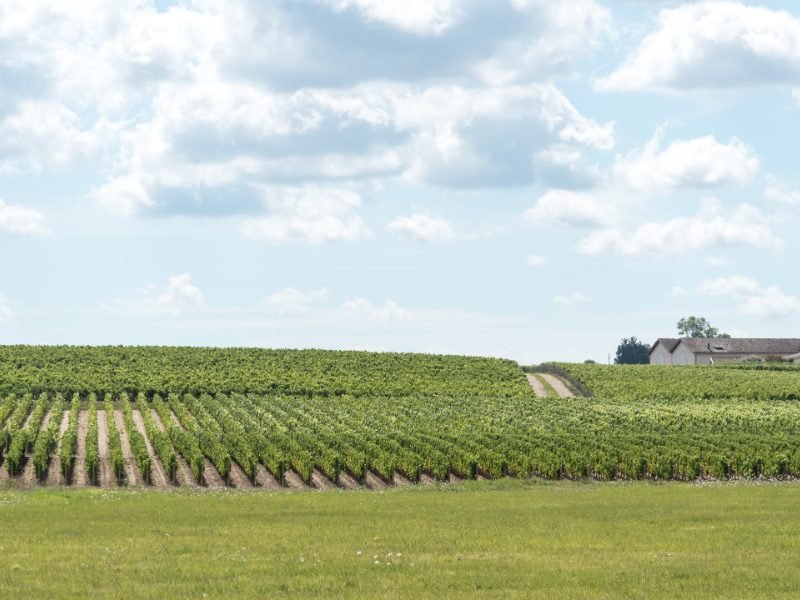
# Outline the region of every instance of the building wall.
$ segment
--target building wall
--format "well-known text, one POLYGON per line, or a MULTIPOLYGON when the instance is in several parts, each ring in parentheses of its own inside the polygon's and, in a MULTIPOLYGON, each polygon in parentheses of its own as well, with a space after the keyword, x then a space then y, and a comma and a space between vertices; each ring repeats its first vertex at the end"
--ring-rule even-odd
POLYGON ((663 345, 659 341, 650 356, 650 365, 672 365, 672 356, 663 345))
POLYGON ((696 359, 695 355, 689 347, 682 341, 681 341, 672 352, 672 364, 677 365, 696 365, 696 359))

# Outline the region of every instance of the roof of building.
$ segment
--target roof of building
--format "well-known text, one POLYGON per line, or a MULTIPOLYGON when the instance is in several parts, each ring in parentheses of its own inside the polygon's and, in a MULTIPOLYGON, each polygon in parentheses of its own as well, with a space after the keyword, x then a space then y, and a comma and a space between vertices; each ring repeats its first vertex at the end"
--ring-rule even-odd
POLYGON ((767 355, 781 355, 794 354, 800 352, 800 338, 689 338, 685 337, 680 339, 670 338, 661 338, 651 347, 650 354, 660 342, 671 354, 681 341, 694 353, 703 353, 767 355))

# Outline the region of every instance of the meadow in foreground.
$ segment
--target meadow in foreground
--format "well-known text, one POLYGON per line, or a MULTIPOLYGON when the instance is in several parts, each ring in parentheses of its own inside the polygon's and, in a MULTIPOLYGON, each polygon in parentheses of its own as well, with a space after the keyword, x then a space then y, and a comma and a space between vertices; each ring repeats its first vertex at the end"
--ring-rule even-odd
POLYGON ((800 538, 800 486, 792 483, 733 483, 694 485, 677 483, 581 483, 501 480, 371 492, 296 493, 292 492, 183 491, 159 492, 51 489, 22 492, 10 489, 0 492, 0 598, 69 598, 93 595, 121 598, 220 597, 390 597, 649 598, 704 597, 749 598, 789 597, 800 593, 800 572, 795 567, 800 538))

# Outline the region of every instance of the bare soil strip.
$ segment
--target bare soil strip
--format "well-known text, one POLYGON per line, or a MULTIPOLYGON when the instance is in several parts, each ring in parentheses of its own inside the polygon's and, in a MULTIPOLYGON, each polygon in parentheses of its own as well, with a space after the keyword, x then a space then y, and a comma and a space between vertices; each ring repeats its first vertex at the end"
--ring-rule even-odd
POLYGON ((448 477, 448 481, 451 483, 458 483, 463 482, 463 478, 459 476, 452 472, 450 472, 448 477))
MULTIPOLYGON (((196 480, 194 478, 190 467, 184 457, 176 451, 176 459, 177 465, 176 474, 176 478, 178 485, 185 486, 193 486, 197 484, 196 480)), ((161 431, 165 433, 166 429, 159 415, 155 409, 151 409, 151 415, 157 427, 161 431)))
POLYGON ((120 437, 124 460, 126 479, 128 485, 136 485, 139 483, 144 483, 144 478, 140 473, 134 457, 131 450, 127 430, 125 426, 123 414, 121 410, 114 410, 114 418, 120 437))
POLYGON ((204 461, 204 466, 203 475, 206 486, 210 488, 225 488, 225 482, 211 462, 206 458, 204 461))
POLYGON ((273 490, 280 490, 282 487, 278 481, 262 464, 256 465, 255 478, 256 485, 263 488, 273 490))
POLYGON ((253 485, 242 468, 233 461, 231 465, 229 477, 229 481, 233 487, 243 489, 253 489, 253 485))
MULTIPOLYGON (((85 461, 86 455, 86 440, 88 428, 88 411, 82 409, 78 414, 77 441, 76 455, 73 466, 72 481, 76 486, 85 486, 90 483, 88 477, 85 461)), ((99 419, 100 410, 98 411, 98 423, 99 419)))
POLYGON ((64 434, 68 428, 69 420, 69 412, 65 411, 62 415, 56 447, 53 454, 51 456, 48 468, 47 483, 50 486, 59 486, 65 484, 65 479, 60 468, 60 453, 64 434))
POLYGON ((395 486, 402 487, 410 487, 414 484, 407 478, 400 473, 396 471, 392 474, 392 482, 395 486))
MULTIPOLYGON (((21 480, 22 484, 28 486, 33 486, 37 484, 37 480, 34 465, 32 460, 32 452, 25 452, 25 466, 22 473, 21 480)), ((52 414, 52 410, 48 410, 40 426, 39 432, 45 431, 49 425, 52 414)))
POLYGON ((426 473, 421 473, 419 483, 425 485, 435 484, 437 480, 430 475, 426 473))
POLYGON ((317 469, 312 472, 311 481, 311 485, 315 488, 321 491, 328 491, 333 490, 336 486, 332 482, 327 476, 317 469))
POLYGON ((569 389, 562 379, 553 375, 549 374, 540 374, 556 391, 561 398, 571 398, 575 396, 569 389))
POLYGON ((288 488, 299 490, 306 490, 310 489, 309 487, 303 480, 298 473, 293 470, 288 470, 284 475, 284 479, 288 488))
POLYGON ((149 439, 147 435, 143 418, 139 410, 133 410, 133 419, 138 431, 144 438, 151 464, 151 484, 157 488, 163 489, 168 487, 168 476, 162 464, 156 455, 149 439))
POLYGON ((351 490, 358 489, 362 487, 357 480, 348 473, 344 471, 340 471, 337 483, 342 489, 351 490))
POLYGON ((526 373, 527 380, 537 396, 542 397, 547 397, 548 395, 547 390, 540 380, 535 375, 530 373, 526 373))
MULTIPOLYGON (((97 410, 98 430, 98 440, 99 470, 98 479, 101 487, 110 487, 115 482, 115 478, 110 461, 109 452, 108 437, 107 416, 105 410, 97 410)), ((85 439, 85 433, 79 439, 85 439)))
POLYGON ((377 474, 370 470, 367 470, 365 474, 364 481, 365 485, 370 489, 375 490, 382 490, 388 487, 387 483, 382 480, 377 474))
POLYGON ((476 480, 481 481, 487 481, 489 478, 479 473, 476 476, 476 480))

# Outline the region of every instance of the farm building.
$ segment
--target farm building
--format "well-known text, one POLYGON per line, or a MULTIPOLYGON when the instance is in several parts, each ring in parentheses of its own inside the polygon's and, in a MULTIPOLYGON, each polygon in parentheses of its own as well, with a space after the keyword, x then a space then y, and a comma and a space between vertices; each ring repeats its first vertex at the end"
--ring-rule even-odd
POLYGON ((778 357, 800 363, 800 339, 782 338, 659 338, 649 351, 650 364, 665 365, 701 365, 752 358, 766 359, 770 357, 778 357))

